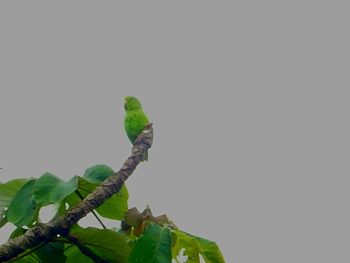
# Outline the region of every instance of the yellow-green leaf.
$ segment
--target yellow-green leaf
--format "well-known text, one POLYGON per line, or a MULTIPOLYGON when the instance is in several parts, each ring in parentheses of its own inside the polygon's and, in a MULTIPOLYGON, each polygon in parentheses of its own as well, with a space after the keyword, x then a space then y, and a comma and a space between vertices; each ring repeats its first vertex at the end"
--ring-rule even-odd
POLYGON ((169 228, 165 226, 160 226, 154 223, 150 223, 150 224, 145 230, 134 246, 127 263, 171 263, 172 259, 171 254, 171 244, 172 246, 171 232, 169 228))
POLYGON ((188 257, 187 260, 188 263, 200 263, 199 256, 200 255, 202 256, 206 263, 225 263, 224 258, 219 248, 215 242, 186 233, 179 230, 173 230, 173 233, 177 236, 176 241, 174 246, 172 250, 174 260, 182 249, 184 249, 183 255, 188 257))

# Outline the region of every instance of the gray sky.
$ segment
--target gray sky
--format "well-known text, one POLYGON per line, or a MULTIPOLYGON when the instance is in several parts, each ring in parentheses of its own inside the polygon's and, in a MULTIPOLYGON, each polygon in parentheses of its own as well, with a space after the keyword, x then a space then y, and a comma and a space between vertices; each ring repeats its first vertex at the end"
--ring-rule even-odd
MULTIPOLYGON (((349 21, 347 7, 324 1, 291 1, 218 2, 194 1, 124 3, 103 1, 15 2, 0 2, 0 125, 0 179, 5 181, 18 177, 39 176, 47 171, 67 179, 98 163, 105 163, 118 170, 132 148, 123 129, 123 97, 131 94, 140 98, 149 117, 154 123, 155 136, 148 162, 140 165, 127 183, 130 194, 130 207, 137 206, 141 211, 148 203, 156 214, 166 213, 182 230, 216 241, 221 248, 228 263, 349 262, 349 145, 349 21)), ((1 242, 5 241, 10 228, 0 229, 1 242)), ((94 219, 87 219, 88 224, 96 225, 94 219)))

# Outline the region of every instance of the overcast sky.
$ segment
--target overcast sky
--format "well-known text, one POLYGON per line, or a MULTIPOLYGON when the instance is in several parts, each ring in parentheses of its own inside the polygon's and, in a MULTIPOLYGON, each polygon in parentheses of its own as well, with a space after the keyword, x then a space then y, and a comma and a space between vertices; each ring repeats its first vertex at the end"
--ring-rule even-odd
MULTIPOLYGON (((149 162, 140 165, 127 183, 130 194, 130 206, 143 210, 148 203, 156 215, 166 213, 182 230, 216 241, 221 248, 228 263, 349 262, 349 221, 349 75, 349 8, 324 1, 239 1, 234 3, 195 1, 121 3, 117 2, 73 1, 46 2, 30 1, 20 2, 0 2, 0 167, 0 181, 5 181, 19 177, 37 177, 48 171, 66 179, 82 172, 91 165, 104 163, 118 170, 130 152, 131 146, 123 130, 123 98, 127 95, 138 96, 154 126, 154 144, 149 153, 149 162)), ((1 243, 5 241, 11 229, 9 223, 0 233, 1 243)), ((85 224, 96 225, 95 219, 87 219, 85 224)))

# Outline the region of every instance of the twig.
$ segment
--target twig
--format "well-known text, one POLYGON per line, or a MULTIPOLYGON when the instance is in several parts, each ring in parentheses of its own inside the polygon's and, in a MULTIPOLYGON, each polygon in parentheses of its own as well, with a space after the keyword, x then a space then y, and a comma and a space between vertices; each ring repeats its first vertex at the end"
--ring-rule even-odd
MULTIPOLYGON (((8 263, 16 261, 22 258, 32 254, 36 257, 38 257, 34 255, 36 254, 34 254, 33 253, 41 248, 47 244, 45 243, 41 243, 41 244, 31 249, 31 250, 26 252, 19 255, 15 258, 12 258, 12 259, 8 261, 8 263)), ((67 241, 60 240, 60 242, 62 242, 71 244, 71 242, 67 241)), ((53 242, 57 242, 59 240, 50 240, 53 242)))

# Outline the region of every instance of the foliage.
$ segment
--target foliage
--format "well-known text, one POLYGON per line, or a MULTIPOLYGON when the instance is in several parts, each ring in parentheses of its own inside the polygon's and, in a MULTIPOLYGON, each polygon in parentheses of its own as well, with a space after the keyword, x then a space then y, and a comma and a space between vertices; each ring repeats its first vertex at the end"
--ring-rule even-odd
MULTIPOLYGON (((139 262, 148 263, 184 262, 199 263, 201 255, 207 263, 225 263, 224 259, 216 243, 211 241, 188 234, 180 230, 164 215, 156 217, 152 215, 151 211, 148 207, 140 214, 136 208, 128 209, 128 199, 129 195, 125 184, 121 191, 108 199, 96 209, 98 216, 123 222, 121 228, 105 229, 91 227, 83 228, 77 224, 73 226, 67 236, 57 236, 48 243, 29 249, 10 262, 32 263, 47 262, 70 262, 79 263, 100 262, 133 263, 139 262), (188 261, 181 261, 179 254, 188 261)), ((75 176, 66 182, 51 173, 45 173, 40 178, 17 179, 4 183, 0 183, 0 228, 7 223, 13 223, 17 228, 11 234, 10 238, 20 235, 40 221, 39 212, 41 208, 53 204, 57 206, 57 215, 62 215, 70 208, 75 206, 109 176, 114 175, 114 171, 109 167, 101 164, 90 167, 86 170, 83 176, 75 176)))

